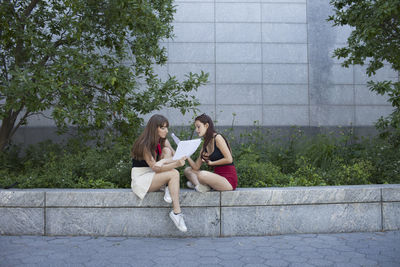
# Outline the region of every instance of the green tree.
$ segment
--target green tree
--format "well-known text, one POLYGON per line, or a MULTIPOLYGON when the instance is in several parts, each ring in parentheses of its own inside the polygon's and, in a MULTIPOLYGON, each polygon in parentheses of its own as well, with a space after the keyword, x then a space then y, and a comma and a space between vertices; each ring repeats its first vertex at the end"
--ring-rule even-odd
POLYGON ((30 116, 49 110, 60 132, 65 132, 71 124, 86 133, 108 127, 126 133, 133 130, 132 126, 138 127, 142 121, 139 116, 159 109, 163 106, 180 108, 183 113, 197 104, 197 100, 189 94, 207 81, 207 73, 188 74, 186 80, 179 82, 174 76, 162 81, 155 73, 153 66, 165 64, 167 59, 165 48, 159 43, 173 37, 172 21, 175 9, 171 0, 2 0, 0 4, 0 78, 0 150, 4 149, 17 129, 26 123, 30 116))
MULTIPOLYGON (((331 0, 330 2, 334 9, 334 14, 327 19, 333 22, 335 26, 341 26, 346 25, 351 26, 353 30, 350 35, 347 41, 347 47, 340 48, 335 50, 334 56, 338 58, 345 58, 343 66, 347 67, 352 64, 368 64, 366 71, 369 77, 374 74, 388 62, 395 71, 400 72, 400 0, 331 0)), ((381 136, 387 138, 396 146, 400 146, 400 82, 386 81, 379 82, 369 81, 368 86, 370 90, 382 95, 386 94, 395 110, 386 118, 381 117, 376 124, 377 128, 381 130, 381 136)))

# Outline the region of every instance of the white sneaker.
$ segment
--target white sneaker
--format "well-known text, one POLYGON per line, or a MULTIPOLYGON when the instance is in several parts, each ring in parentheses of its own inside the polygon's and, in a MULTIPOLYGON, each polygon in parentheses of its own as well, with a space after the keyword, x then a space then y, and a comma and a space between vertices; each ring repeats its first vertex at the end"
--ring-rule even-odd
POLYGON ((196 186, 195 185, 195 190, 198 192, 203 193, 208 192, 212 189, 207 185, 200 184, 196 186))
POLYGON ((195 189, 195 185, 190 181, 187 181, 186 186, 187 184, 187 187, 191 189, 195 189))
POLYGON ((171 219, 174 223, 177 228, 182 232, 186 232, 187 230, 187 228, 184 221, 183 215, 182 213, 176 214, 175 215, 173 211, 172 210, 169 214, 169 215, 171 219))
POLYGON ((172 203, 172 198, 171 198, 169 190, 167 186, 165 188, 164 201, 168 203, 172 203))

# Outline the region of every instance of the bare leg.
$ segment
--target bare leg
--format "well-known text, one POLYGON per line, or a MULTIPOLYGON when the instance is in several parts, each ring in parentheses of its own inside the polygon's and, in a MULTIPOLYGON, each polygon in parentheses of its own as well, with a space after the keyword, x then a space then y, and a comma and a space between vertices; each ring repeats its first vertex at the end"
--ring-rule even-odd
POLYGON ((193 185, 196 186, 200 184, 197 174, 198 174, 198 171, 194 171, 191 167, 186 167, 184 171, 184 174, 189 181, 192 182, 193 185))
POLYGON ((233 190, 233 186, 229 183, 227 179, 217 174, 207 171, 202 171, 204 170, 197 172, 197 176, 200 183, 203 184, 209 185, 211 187, 215 190, 220 191, 226 191, 233 190))
POLYGON ((150 186, 149 191, 150 192, 159 191, 160 187, 168 183, 168 186, 172 200, 173 204, 173 209, 174 213, 180 213, 181 211, 179 200, 179 191, 180 187, 179 180, 179 172, 174 169, 166 172, 156 173, 153 178, 152 182, 150 186))
MULTIPOLYGON (((171 150, 172 149, 167 148, 169 147, 164 147, 162 151, 161 159, 168 159, 172 158, 173 154, 171 150)), ((161 191, 165 191, 165 185, 162 185, 160 188, 161 191)))

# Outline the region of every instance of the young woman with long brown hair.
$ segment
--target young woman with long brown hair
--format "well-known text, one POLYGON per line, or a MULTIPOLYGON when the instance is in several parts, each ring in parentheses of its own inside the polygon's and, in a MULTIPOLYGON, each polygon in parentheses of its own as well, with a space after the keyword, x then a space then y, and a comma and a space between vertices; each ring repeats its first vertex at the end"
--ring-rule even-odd
POLYGON ((199 158, 194 162, 190 157, 188 160, 190 166, 185 169, 184 173, 188 180, 188 187, 194 189, 199 192, 206 192, 210 190, 210 187, 215 190, 222 191, 235 190, 238 182, 236 170, 233 161, 232 152, 226 139, 215 131, 212 120, 207 114, 203 114, 195 118, 195 129, 199 136, 204 138, 203 146, 202 147, 199 158), (199 170, 203 162, 212 167, 214 172, 199 170))
POLYGON ((131 187, 133 191, 140 199, 144 198, 147 192, 157 191, 161 188, 166 185, 165 190, 164 200, 169 203, 173 203, 173 210, 168 214, 178 229, 185 233, 187 230, 181 211, 179 200, 180 181, 179 180, 179 172, 175 169, 184 165, 186 158, 178 160, 172 160, 174 151, 167 138, 169 122, 164 116, 156 114, 151 117, 142 133, 137 139, 134 144, 131 151, 132 162, 131 179, 132 177, 131 187))

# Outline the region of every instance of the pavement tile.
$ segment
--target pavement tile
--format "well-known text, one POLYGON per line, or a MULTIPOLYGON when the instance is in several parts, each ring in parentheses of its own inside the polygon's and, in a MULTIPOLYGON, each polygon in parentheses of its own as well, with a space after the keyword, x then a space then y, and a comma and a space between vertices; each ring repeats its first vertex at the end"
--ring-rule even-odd
POLYGON ((2 258, 0 264, 0 266, 17 266, 22 265, 22 261, 19 259, 12 259, 2 258))
POLYGON ((304 244, 300 246, 296 246, 292 248, 295 250, 301 252, 316 252, 317 250, 316 248, 308 246, 307 244, 304 244))
POLYGON ((256 250, 252 249, 253 250, 238 249, 240 250, 237 250, 236 254, 238 254, 242 256, 250 256, 257 257, 263 252, 260 252, 256 250))
POLYGON ((232 247, 217 247, 216 250, 221 253, 236 253, 237 251, 238 250, 232 247))
POLYGON ((350 252, 354 251, 354 248, 344 245, 337 245, 330 247, 330 249, 340 252, 344 253, 345 252, 350 252))
POLYGON ((362 240, 360 241, 354 241, 346 242, 346 245, 353 248, 367 248, 369 247, 369 243, 368 240, 362 240))
POLYGON ((281 249, 279 250, 279 254, 285 255, 284 256, 284 257, 292 255, 297 255, 301 254, 297 251, 293 249, 281 249))
POLYGON ((260 252, 263 253, 276 253, 277 249, 270 247, 261 246, 257 246, 255 249, 255 250, 260 252))
POLYGON ((205 249, 201 250, 201 253, 198 253, 202 255, 200 256, 212 257, 219 256, 220 253, 214 250, 209 249, 205 249))
POLYGON ((4 259, 12 260, 16 260, 21 259, 27 257, 27 254, 25 253, 21 253, 19 250, 18 253, 12 253, 11 255, 11 253, 7 255, 4 256, 4 259))
POLYGON ((289 266, 289 262, 287 262, 283 260, 274 260, 270 259, 272 260, 266 260, 264 263, 268 266, 274 266, 278 267, 283 266, 281 267, 285 266, 289 266))
POLYGON ((245 263, 251 263, 260 264, 264 262, 266 260, 260 257, 246 256, 247 257, 243 257, 239 260, 245 263))
POLYGON ((283 258, 281 257, 283 256, 278 253, 262 253, 264 254, 260 254, 260 258, 261 257, 265 259, 270 259, 272 260, 279 259, 283 258))
POLYGON ((220 253, 217 257, 221 259, 222 261, 233 260, 239 260, 242 256, 238 254, 226 253, 220 253))
POLYGON ((379 263, 379 265, 377 266, 382 267, 399 267, 399 262, 397 261, 398 262, 388 261, 378 261, 379 263))
POLYGON ((276 243, 272 244, 272 247, 278 249, 293 249, 294 247, 294 245, 284 242, 286 243, 276 243))
POLYGON ((341 256, 353 259, 354 258, 364 258, 365 256, 364 254, 354 251, 350 252, 343 252, 341 255, 341 256))
POLYGON ((359 265, 366 266, 378 266, 378 262, 374 260, 363 258, 353 258, 349 261, 352 263, 361 264, 359 265))
POLYGON ((303 257, 311 259, 323 259, 324 257, 325 256, 317 252, 302 252, 304 253, 299 254, 303 257))
POLYGON ((320 248, 322 249, 317 249, 317 252, 324 255, 331 255, 340 256, 343 254, 339 252, 328 248, 320 248))
POLYGON ((225 260, 219 264, 222 266, 231 267, 241 267, 243 266, 243 262, 242 262, 235 260, 225 260))
POLYGON ((290 255, 288 256, 284 256, 284 259, 287 261, 291 263, 303 263, 307 261, 307 258, 303 257, 299 255, 298 256, 290 255))
POLYGON ((363 265, 352 263, 346 262, 348 263, 338 263, 333 266, 337 267, 360 267, 363 265))
POLYGON ((314 267, 316 266, 306 263, 292 263, 288 266, 293 267, 314 267))
POLYGON ((168 257, 175 256, 181 253, 180 252, 178 249, 174 249, 176 250, 158 250, 154 251, 154 254, 157 256, 161 256, 168 257))
POLYGON ((335 263, 335 264, 342 263, 348 263, 350 260, 350 258, 346 257, 341 256, 343 255, 337 255, 333 254, 335 255, 327 255, 323 258, 329 261, 331 261, 335 263))
POLYGON ((332 261, 321 259, 311 259, 307 261, 309 263, 316 266, 333 266, 334 263, 332 261))
POLYGON ((28 256, 30 257, 22 258, 21 257, 21 262, 24 263, 28 263, 26 264, 32 263, 36 264, 37 263, 42 263, 48 261, 48 257, 46 256, 28 256))
POLYGON ((222 260, 217 257, 202 257, 198 260, 203 264, 209 265, 214 264, 219 264, 221 261, 222 260))

